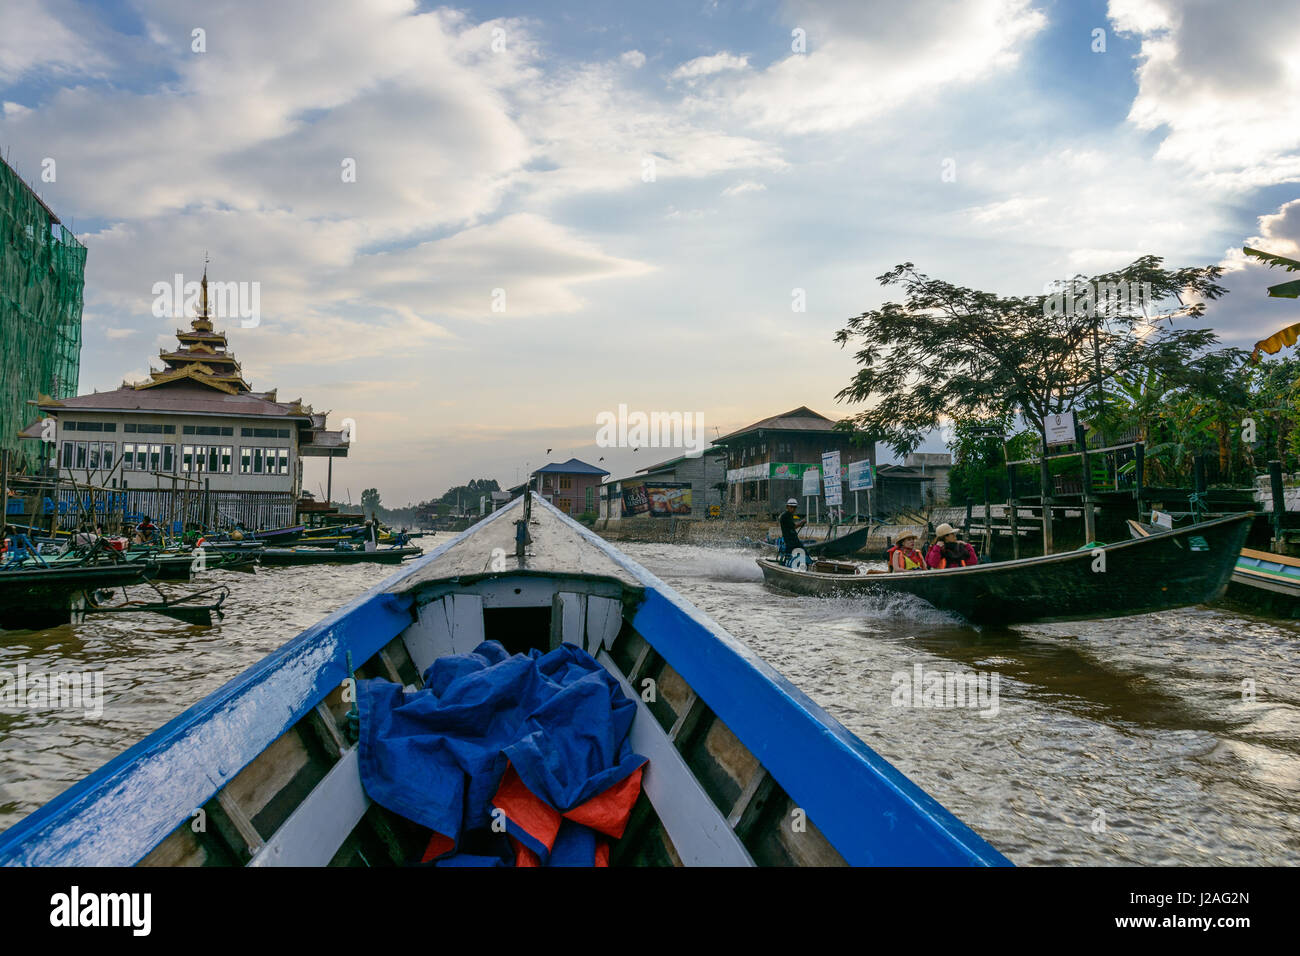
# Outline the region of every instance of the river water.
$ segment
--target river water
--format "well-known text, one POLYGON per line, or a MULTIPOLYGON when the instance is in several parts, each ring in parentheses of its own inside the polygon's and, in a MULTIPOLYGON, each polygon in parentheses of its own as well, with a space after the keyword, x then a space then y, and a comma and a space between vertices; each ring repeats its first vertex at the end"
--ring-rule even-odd
MULTIPOLYGON (((980 629, 908 600, 794 598, 765 589, 751 552, 675 545, 622 543, 620 548, 680 591, 1017 864, 1263 865, 1300 863, 1300 625, 1205 607, 1099 622, 980 629), (910 703, 899 695, 935 675, 983 674, 986 694, 974 707, 928 706, 925 693, 910 703)), ((104 714, 93 719, 80 712, 0 709, 0 829, 6 828, 230 679, 328 612, 393 573, 392 567, 363 566, 261 570, 255 576, 212 572, 203 581, 231 585, 226 619, 207 629, 148 615, 123 617, 38 632, 0 632, 0 670, 37 672, 104 669, 104 714)))

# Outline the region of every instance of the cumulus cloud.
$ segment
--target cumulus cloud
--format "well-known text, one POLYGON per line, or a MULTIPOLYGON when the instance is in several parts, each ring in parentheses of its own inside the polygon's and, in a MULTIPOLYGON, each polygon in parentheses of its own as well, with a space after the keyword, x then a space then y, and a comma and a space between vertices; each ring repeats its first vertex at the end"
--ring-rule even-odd
POLYGON ((1140 129, 1164 131, 1156 157, 1187 166, 1208 185, 1226 188, 1255 187, 1300 179, 1300 125, 1293 120, 1300 97, 1300 76, 1295 52, 1300 46, 1300 19, 1289 5, 1270 2, 1216 3, 1202 0, 1111 0, 1108 13, 1117 30, 1140 37, 1141 43, 1137 73, 1138 91, 1128 118, 1140 129))
POLYGON ((672 77, 678 79, 688 79, 715 74, 726 71, 744 70, 748 68, 748 57, 723 52, 713 55, 697 57, 681 65, 672 73, 672 77))
POLYGON ((1015 65, 1027 41, 1046 25, 1046 17, 1026 0, 914 0, 905 5, 877 2, 816 3, 802 0, 788 4, 788 18, 807 35, 805 52, 793 52, 762 70, 719 72, 702 95, 702 105, 715 109, 730 109, 754 125, 787 133, 830 132, 852 128, 922 97, 930 97, 947 87, 981 80, 1015 65))
POLYGON ((646 58, 645 54, 638 50, 629 50, 620 55, 620 61, 625 65, 629 66, 634 69, 640 69, 646 62, 646 58))

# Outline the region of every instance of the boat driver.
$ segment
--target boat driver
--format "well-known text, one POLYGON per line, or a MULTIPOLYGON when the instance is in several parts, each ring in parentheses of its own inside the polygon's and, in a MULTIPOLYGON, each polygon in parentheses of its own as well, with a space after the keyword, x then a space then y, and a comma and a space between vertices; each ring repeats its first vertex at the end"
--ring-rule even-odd
POLYGON ((795 521, 798 502, 794 497, 787 500, 785 511, 780 516, 780 528, 786 552, 792 554, 797 549, 804 547, 798 536, 798 531, 806 525, 806 519, 796 525, 795 521))

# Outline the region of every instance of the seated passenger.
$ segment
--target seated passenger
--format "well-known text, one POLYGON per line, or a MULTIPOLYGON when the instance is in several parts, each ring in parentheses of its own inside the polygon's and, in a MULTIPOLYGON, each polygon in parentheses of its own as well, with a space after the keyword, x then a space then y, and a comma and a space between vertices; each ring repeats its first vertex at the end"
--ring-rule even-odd
POLYGON ((936 530, 936 539, 925 558, 930 568, 938 569, 956 567, 972 566, 978 564, 978 558, 973 548, 969 543, 958 540, 956 530, 949 524, 943 523, 936 530))
POLYGON ((923 555, 916 549, 917 535, 913 533, 907 533, 899 539, 889 552, 889 571, 927 570, 927 566, 923 555))

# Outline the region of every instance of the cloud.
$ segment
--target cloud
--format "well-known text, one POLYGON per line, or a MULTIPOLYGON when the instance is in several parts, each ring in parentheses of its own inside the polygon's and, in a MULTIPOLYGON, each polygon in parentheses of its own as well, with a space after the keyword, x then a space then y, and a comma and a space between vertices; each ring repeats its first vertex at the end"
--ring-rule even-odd
POLYGON ((1208 186, 1237 189, 1300 180, 1300 125, 1293 120, 1300 97, 1300 70, 1296 66, 1296 49, 1300 47, 1300 20, 1292 6, 1268 2, 1214 3, 1203 0, 1111 0, 1108 13, 1117 30, 1140 38, 1138 90, 1128 118, 1138 128, 1162 133, 1157 158, 1186 166, 1208 186))
POLYGON ((0 5, 0 84, 14 82, 34 73, 78 75, 89 75, 99 72, 107 62, 100 48, 89 39, 98 32, 91 17, 69 4, 60 0, 5 0, 0 5), (66 24, 79 21, 79 29, 72 29, 66 24))
POLYGON ((675 79, 691 79, 727 71, 736 71, 748 69, 748 56, 737 56, 724 52, 712 55, 698 57, 679 66, 671 75, 675 79))
POLYGON ((634 69, 640 69, 646 62, 646 58, 645 54, 638 50, 629 50, 620 55, 620 62, 634 69))
POLYGON ((985 79, 1016 64, 1026 43, 1046 25, 1046 17, 1026 0, 914 0, 904 6, 879 2, 816 3, 802 0, 787 5, 790 20, 806 33, 806 52, 794 52, 760 71, 719 72, 701 93, 700 108, 730 112, 759 128, 791 134, 841 131, 860 125, 916 100, 934 97, 944 89, 985 79))
MULTIPOLYGON (((1219 283, 1230 290, 1224 298, 1207 306, 1207 315, 1227 344, 1246 349, 1253 348, 1253 343, 1296 321, 1294 300, 1267 297, 1267 287, 1296 279, 1297 275, 1246 256, 1238 246, 1227 250, 1220 264, 1227 271, 1219 283)), ((1283 204, 1276 212, 1258 217, 1259 233, 1245 239, 1242 245, 1294 259, 1300 259, 1300 198, 1283 204)), ((1293 354, 1291 349, 1283 354, 1293 354)))
POLYGON ((766 185, 752 180, 747 180, 732 185, 723 190, 723 196, 728 197, 732 197, 746 193, 766 191, 766 185))

